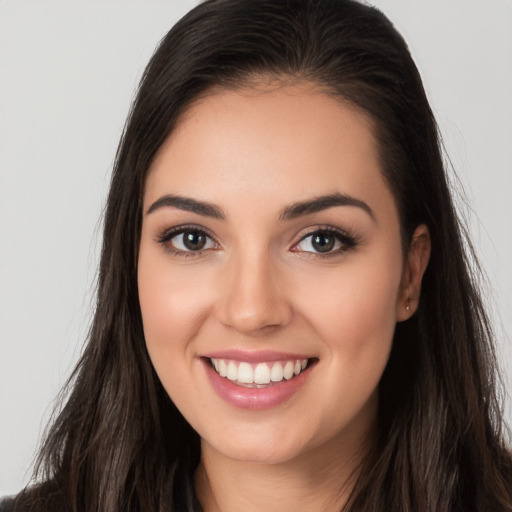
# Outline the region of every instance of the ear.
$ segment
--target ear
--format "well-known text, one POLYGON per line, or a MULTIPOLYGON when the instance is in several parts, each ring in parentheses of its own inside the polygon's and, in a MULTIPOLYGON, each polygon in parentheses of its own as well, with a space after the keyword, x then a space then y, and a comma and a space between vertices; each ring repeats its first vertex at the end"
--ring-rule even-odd
POLYGON ((397 302, 397 321, 403 321, 408 319, 414 314, 418 307, 421 291, 421 282, 429 260, 431 249, 431 245, 429 229, 425 224, 421 224, 416 229, 412 237, 407 257, 405 262, 403 275, 397 302))

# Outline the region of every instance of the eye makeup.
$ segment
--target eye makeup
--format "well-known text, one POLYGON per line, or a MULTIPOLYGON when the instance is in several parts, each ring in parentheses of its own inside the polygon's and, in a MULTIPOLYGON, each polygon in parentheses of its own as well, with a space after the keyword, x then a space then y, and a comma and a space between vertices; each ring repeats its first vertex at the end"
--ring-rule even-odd
MULTIPOLYGON (((359 239, 346 231, 333 226, 326 225, 310 227, 307 231, 302 233, 299 240, 289 250, 294 253, 301 253, 308 257, 315 258, 325 258, 338 256, 343 253, 354 250, 359 244, 359 239)), ((155 239, 156 243, 160 244, 168 254, 178 257, 187 258, 203 256, 205 252, 220 250, 221 246, 211 232, 204 227, 191 224, 169 228, 158 234, 155 239)))
POLYGON ((347 231, 331 226, 328 225, 324 226, 316 226, 308 231, 307 233, 302 235, 300 239, 290 250, 296 253, 307 253, 312 257, 324 258, 337 256, 341 254, 355 249, 359 245, 359 241, 358 237, 351 235, 347 231))
POLYGON ((167 253, 174 256, 187 258, 200 256, 205 252, 211 250, 217 250, 221 247, 210 232, 201 226, 193 225, 182 225, 165 230, 156 236, 156 242, 162 246, 167 253))

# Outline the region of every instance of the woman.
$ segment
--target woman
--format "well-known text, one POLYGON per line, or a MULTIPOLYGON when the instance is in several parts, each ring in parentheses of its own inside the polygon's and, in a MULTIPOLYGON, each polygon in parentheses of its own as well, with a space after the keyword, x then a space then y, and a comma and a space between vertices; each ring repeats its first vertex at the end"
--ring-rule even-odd
POLYGON ((203 3, 180 21, 163 41, 146 70, 118 152, 107 206, 96 312, 87 348, 73 376, 71 393, 42 450, 38 466, 44 483, 18 496, 19 510, 235 510, 506 510, 512 510, 512 459, 504 442, 495 392, 492 334, 469 271, 460 230, 446 183, 435 124, 416 69, 402 39, 379 11, 347 0, 243 1, 223 0, 203 3))

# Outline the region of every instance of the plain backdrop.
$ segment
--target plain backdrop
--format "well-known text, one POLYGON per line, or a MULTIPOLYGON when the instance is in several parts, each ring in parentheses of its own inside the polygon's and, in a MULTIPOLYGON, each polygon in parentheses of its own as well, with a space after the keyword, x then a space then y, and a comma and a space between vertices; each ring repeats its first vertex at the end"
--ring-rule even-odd
MULTIPOLYGON (((115 151, 136 85, 156 44, 179 17, 197 3, 191 0, 59 0, 0 0, 0 496, 18 491, 26 481, 34 452, 56 395, 79 356, 90 318, 101 229, 100 217, 115 151)), ((486 297, 497 328, 507 390, 512 389, 511 347, 512 321, 512 0, 374 0, 374 4, 386 12, 406 38, 420 70, 451 159, 468 201, 459 201, 469 218, 472 236, 490 283, 486 297)))

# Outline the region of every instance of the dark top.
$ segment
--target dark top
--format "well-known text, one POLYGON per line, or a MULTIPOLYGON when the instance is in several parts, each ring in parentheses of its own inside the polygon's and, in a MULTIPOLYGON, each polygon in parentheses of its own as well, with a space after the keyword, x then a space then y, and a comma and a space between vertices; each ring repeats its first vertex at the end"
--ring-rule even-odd
MULTIPOLYGON (((72 509, 67 500, 64 493, 54 485, 47 483, 40 485, 22 492, 16 496, 0 498, 0 512, 70 512, 72 509), (34 497, 37 497, 35 504, 34 497)), ((170 499, 173 503, 169 511, 176 512, 202 512, 202 508, 195 494, 193 483, 192 472, 182 470, 176 471, 174 476, 173 495, 170 499)))
POLYGON ((0 500, 0 512, 9 512, 14 509, 13 508, 13 498, 7 497, 5 497, 0 500))
POLYGON ((72 509, 66 505, 65 501, 60 494, 50 494, 47 498, 39 500, 40 506, 36 509, 32 508, 23 498, 24 497, 22 493, 19 494, 21 495, 2 498, 0 501, 0 512, 29 512, 37 510, 37 511, 52 512, 68 512, 72 509))

